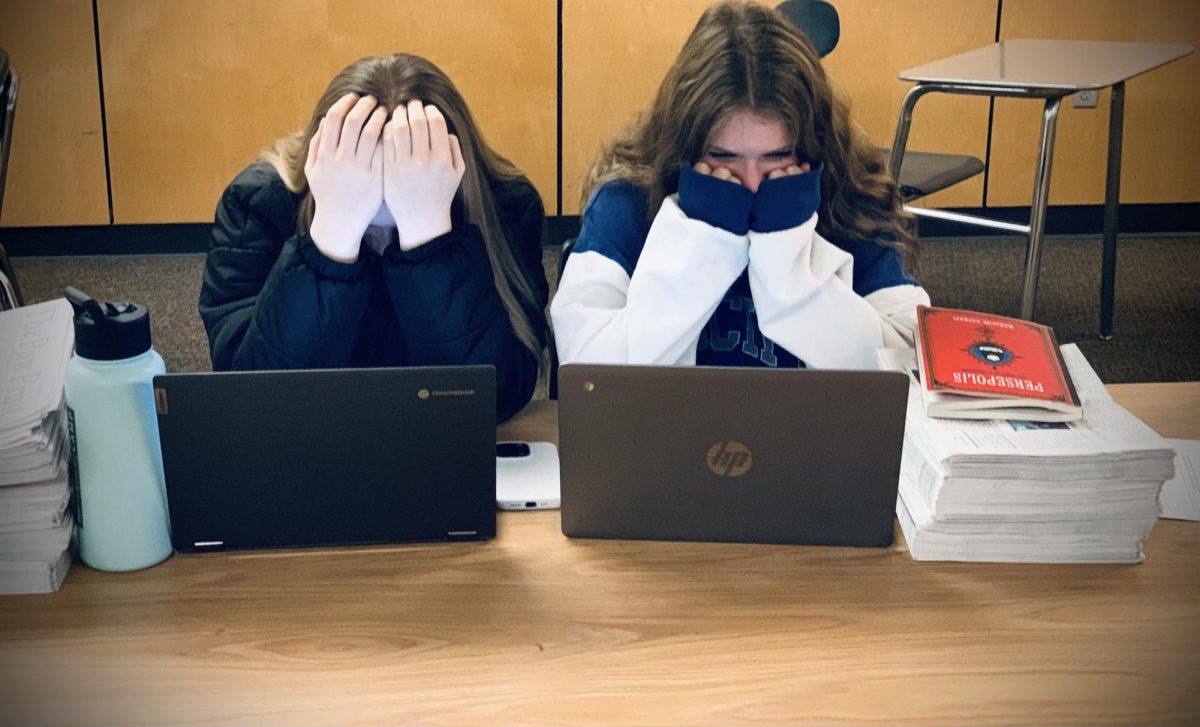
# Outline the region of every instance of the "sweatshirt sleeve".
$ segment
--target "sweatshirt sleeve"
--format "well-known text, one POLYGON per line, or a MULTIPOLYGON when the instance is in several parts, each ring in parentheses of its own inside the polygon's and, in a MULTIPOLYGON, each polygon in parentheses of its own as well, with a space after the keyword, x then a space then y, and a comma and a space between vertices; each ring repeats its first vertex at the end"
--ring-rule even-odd
POLYGON ((737 186, 714 178, 688 179, 690 170, 681 171, 680 195, 666 198, 646 232, 645 192, 627 183, 610 183, 599 190, 585 212, 581 232, 566 265, 550 311, 561 363, 694 364, 699 335, 724 295, 747 265, 747 237, 719 225, 748 218, 750 197, 736 194, 737 186), (706 203, 706 191, 729 201, 722 193, 734 192, 737 212, 721 207, 719 217, 690 216, 684 210, 718 210, 718 205, 706 203))
POLYGON ((929 302, 928 294, 902 271, 896 251, 870 242, 852 244, 849 251, 829 242, 816 232, 820 170, 762 183, 750 229, 749 278, 761 332, 814 368, 875 369, 875 351, 882 347, 911 347, 917 304, 929 302), (787 212, 779 209, 789 199, 787 212))
POLYGON ((289 192, 270 166, 257 163, 246 170, 227 188, 218 204, 199 299, 199 310, 208 335, 213 371, 337 367, 350 365, 353 346, 371 293, 364 281, 366 261, 362 256, 355 264, 343 264, 324 257, 307 234, 295 234, 295 208, 289 192))
MULTIPOLYGON (((412 250, 402 251, 395 244, 384 251, 384 278, 412 365, 494 365, 497 377, 497 418, 503 422, 529 403, 537 383, 540 360, 515 335, 509 316, 496 288, 492 266, 479 228, 462 222, 451 231, 412 250)), ((516 258, 532 288, 536 302, 526 312, 543 346, 545 342, 544 310, 549 292, 541 257, 541 232, 544 216, 541 200, 531 185, 522 181, 495 190, 497 209, 516 258)))

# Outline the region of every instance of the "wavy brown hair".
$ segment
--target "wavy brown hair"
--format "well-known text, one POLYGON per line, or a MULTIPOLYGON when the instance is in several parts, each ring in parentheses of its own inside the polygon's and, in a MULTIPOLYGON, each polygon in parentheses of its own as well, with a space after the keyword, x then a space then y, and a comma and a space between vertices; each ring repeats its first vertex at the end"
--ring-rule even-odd
POLYGON ((915 218, 904 210, 899 188, 887 171, 879 152, 867 143, 864 133, 850 120, 848 105, 836 95, 815 51, 805 36, 777 11, 757 4, 726 1, 714 5, 704 12, 660 86, 653 104, 605 146, 598 162, 588 171, 583 190, 584 205, 594 189, 608 181, 625 180, 644 188, 648 195, 648 214, 655 215, 664 199, 677 191, 680 164, 692 165, 703 157, 712 134, 732 110, 742 109, 782 121, 793 141, 796 158, 824 164, 817 231, 829 240, 870 240, 899 250, 910 269, 916 262, 915 218))
POLYGON ((538 303, 527 273, 513 251, 519 241, 508 239, 496 208, 490 182, 528 181, 516 167, 487 144, 461 94, 443 71, 427 59, 409 54, 399 53, 394 55, 366 57, 352 63, 336 75, 322 94, 306 126, 279 140, 262 154, 262 159, 272 164, 290 191, 302 197, 298 211, 298 229, 307 230, 313 219, 314 203, 304 170, 309 141, 316 132, 319 123, 336 101, 348 93, 374 96, 388 112, 414 98, 436 106, 445 116, 449 132, 458 136, 466 170, 457 194, 465 208, 467 219, 481 230, 492 268, 495 285, 517 338, 541 361, 546 327, 545 313, 538 303))

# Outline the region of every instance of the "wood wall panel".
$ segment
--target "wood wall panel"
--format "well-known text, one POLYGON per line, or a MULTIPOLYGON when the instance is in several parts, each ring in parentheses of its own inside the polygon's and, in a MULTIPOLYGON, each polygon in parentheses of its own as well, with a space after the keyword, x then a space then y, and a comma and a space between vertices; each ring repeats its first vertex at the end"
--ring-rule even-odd
MULTIPOLYGON (((997 0, 907 0, 891 2, 836 2, 841 22, 841 39, 824 63, 851 103, 853 116, 877 146, 891 147, 902 99, 912 84, 897 79, 901 71, 994 42, 997 0)), ((936 94, 923 97, 916 106, 906 149, 972 155, 984 160, 986 153, 988 121, 987 98, 936 94)), ((927 206, 980 206, 983 198, 983 175, 978 176, 920 201, 927 206)))
MULTIPOLYGON (((565 0, 563 14, 563 201, 565 214, 579 213, 581 181, 605 141, 650 104, 662 78, 710 0, 565 0)), ((877 145, 890 146, 901 98, 909 86, 896 76, 903 69, 993 41, 997 0, 908 0, 894 3, 838 3, 842 29, 840 45, 827 57, 826 66, 836 86, 851 103, 854 117, 877 145)), ((910 148, 984 155, 987 139, 987 100, 945 97, 923 100, 910 139, 910 148)), ((939 204, 979 205, 983 196, 981 177, 930 199, 939 204)))
MULTIPOLYGON (((1200 68, 1200 57, 1196 53, 1126 82, 1121 199, 1122 203, 1200 203, 1200 135, 1200 96, 1196 92, 1200 68)), ((1181 42, 1200 48, 1200 4, 1194 0, 1057 0, 1051 4, 1035 0, 1005 0, 1001 39, 1048 38, 1124 41, 1181 42)), ((1102 91, 1097 109, 1076 109, 1067 98, 1060 108, 1049 204, 1103 204, 1104 192, 1110 91, 1102 91)), ((1032 100, 997 99, 993 133, 993 153, 988 195, 989 206, 1030 205, 1043 103, 1032 100)))
POLYGON ((91 0, 6 0, 0 4, 0 46, 8 51, 11 65, 20 79, 1 225, 8 226, 95 225, 109 223, 96 57, 91 0))
MULTIPOLYGON (((265 145, 303 123, 325 83, 338 69, 361 55, 406 50, 428 56, 448 71, 463 91, 491 142, 530 175, 551 213, 578 214, 580 180, 604 141, 648 105, 665 71, 709 0, 563 0, 563 210, 556 210, 555 77, 555 0, 416 0, 393 4, 364 0, 289 0, 281 13, 279 0, 98 0, 116 222, 207 222, 223 185, 265 145)), ((22 79, 2 226, 107 224, 108 210, 91 5, 88 0, 11 0, 0 4, 0 37, 22 79)), ((900 70, 989 43, 993 36, 998 0, 906 0, 839 4, 843 39, 825 63, 858 122, 877 145, 890 145, 901 97, 909 85, 895 78, 900 70)), ((1199 202, 1200 99, 1194 91, 1200 56, 1194 55, 1128 82, 1122 200, 1126 202, 1199 202)), ((1200 4, 1192 0, 1009 0, 1003 4, 1002 37, 1078 38, 1200 43, 1200 4)), ((1102 202, 1108 92, 1097 109, 1061 109, 1051 204, 1102 202)), ((1000 99, 996 107, 988 205, 1029 205, 1040 102, 1000 99)), ((918 106, 909 148, 985 154, 987 101, 981 98, 928 96, 918 106)), ((938 206, 978 205, 982 196, 980 177, 927 200, 938 206)))
POLYGON ((556 0, 421 0, 385 4, 374 0, 107 0, 98 1, 112 174, 114 216, 117 223, 210 222, 218 196, 229 180, 265 146, 306 122, 320 93, 335 73, 358 57, 402 51, 423 55, 439 65, 458 85, 490 143, 520 167, 543 195, 549 215, 556 213, 556 0))
POLYGON ((602 144, 634 118, 635 114, 649 106, 665 73, 710 0, 612 0, 608 2, 585 0, 563 0, 563 96, 562 100, 563 128, 562 173, 564 214, 580 214, 582 181, 587 170, 599 155, 602 144))

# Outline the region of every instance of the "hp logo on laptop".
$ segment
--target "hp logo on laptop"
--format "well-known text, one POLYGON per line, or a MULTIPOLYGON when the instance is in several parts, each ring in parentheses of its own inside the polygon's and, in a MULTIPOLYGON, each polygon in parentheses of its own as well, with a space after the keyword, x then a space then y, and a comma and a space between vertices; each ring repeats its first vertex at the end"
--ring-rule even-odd
POLYGON ((710 470, 719 477, 737 477, 743 475, 752 467, 752 452, 743 444, 732 439, 715 443, 709 449, 707 453, 707 464, 710 470))

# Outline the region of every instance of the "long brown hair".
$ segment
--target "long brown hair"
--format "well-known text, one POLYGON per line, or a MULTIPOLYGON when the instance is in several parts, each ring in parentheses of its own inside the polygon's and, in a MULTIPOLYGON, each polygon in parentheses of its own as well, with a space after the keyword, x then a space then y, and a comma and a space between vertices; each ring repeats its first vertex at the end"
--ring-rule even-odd
POLYGON ((824 164, 817 231, 829 240, 872 240, 899 250, 910 268, 915 265, 916 239, 914 218, 904 210, 899 188, 886 170, 879 152, 868 144, 862 131, 850 121, 848 106, 835 93, 809 40, 777 11, 752 3, 725 1, 706 9, 660 86, 652 106, 609 142, 586 178, 583 191, 584 205, 593 190, 607 181, 626 180, 647 190, 649 215, 655 215, 664 199, 677 191, 679 165, 696 163, 703 157, 711 135, 731 111, 742 108, 782 122, 793 139, 796 158, 824 164))
POLYGON ((466 169, 458 192, 465 208, 467 219, 481 230, 492 268, 495 285, 517 338, 542 362, 542 342, 546 327, 545 314, 538 302, 528 275, 513 251, 520 241, 508 239, 497 211, 490 181, 512 182, 526 179, 516 167, 487 144, 461 94, 443 71, 427 59, 409 54, 399 53, 394 55, 366 57, 353 62, 334 77, 318 101, 306 127, 276 141, 273 147, 263 152, 262 158, 273 165, 290 191, 303 197, 298 210, 298 229, 305 230, 311 225, 315 205, 304 170, 309 140, 316 132, 319 123, 334 103, 348 93, 374 96, 389 112, 413 99, 419 99, 438 108, 446 118, 449 131, 458 136, 466 169))

